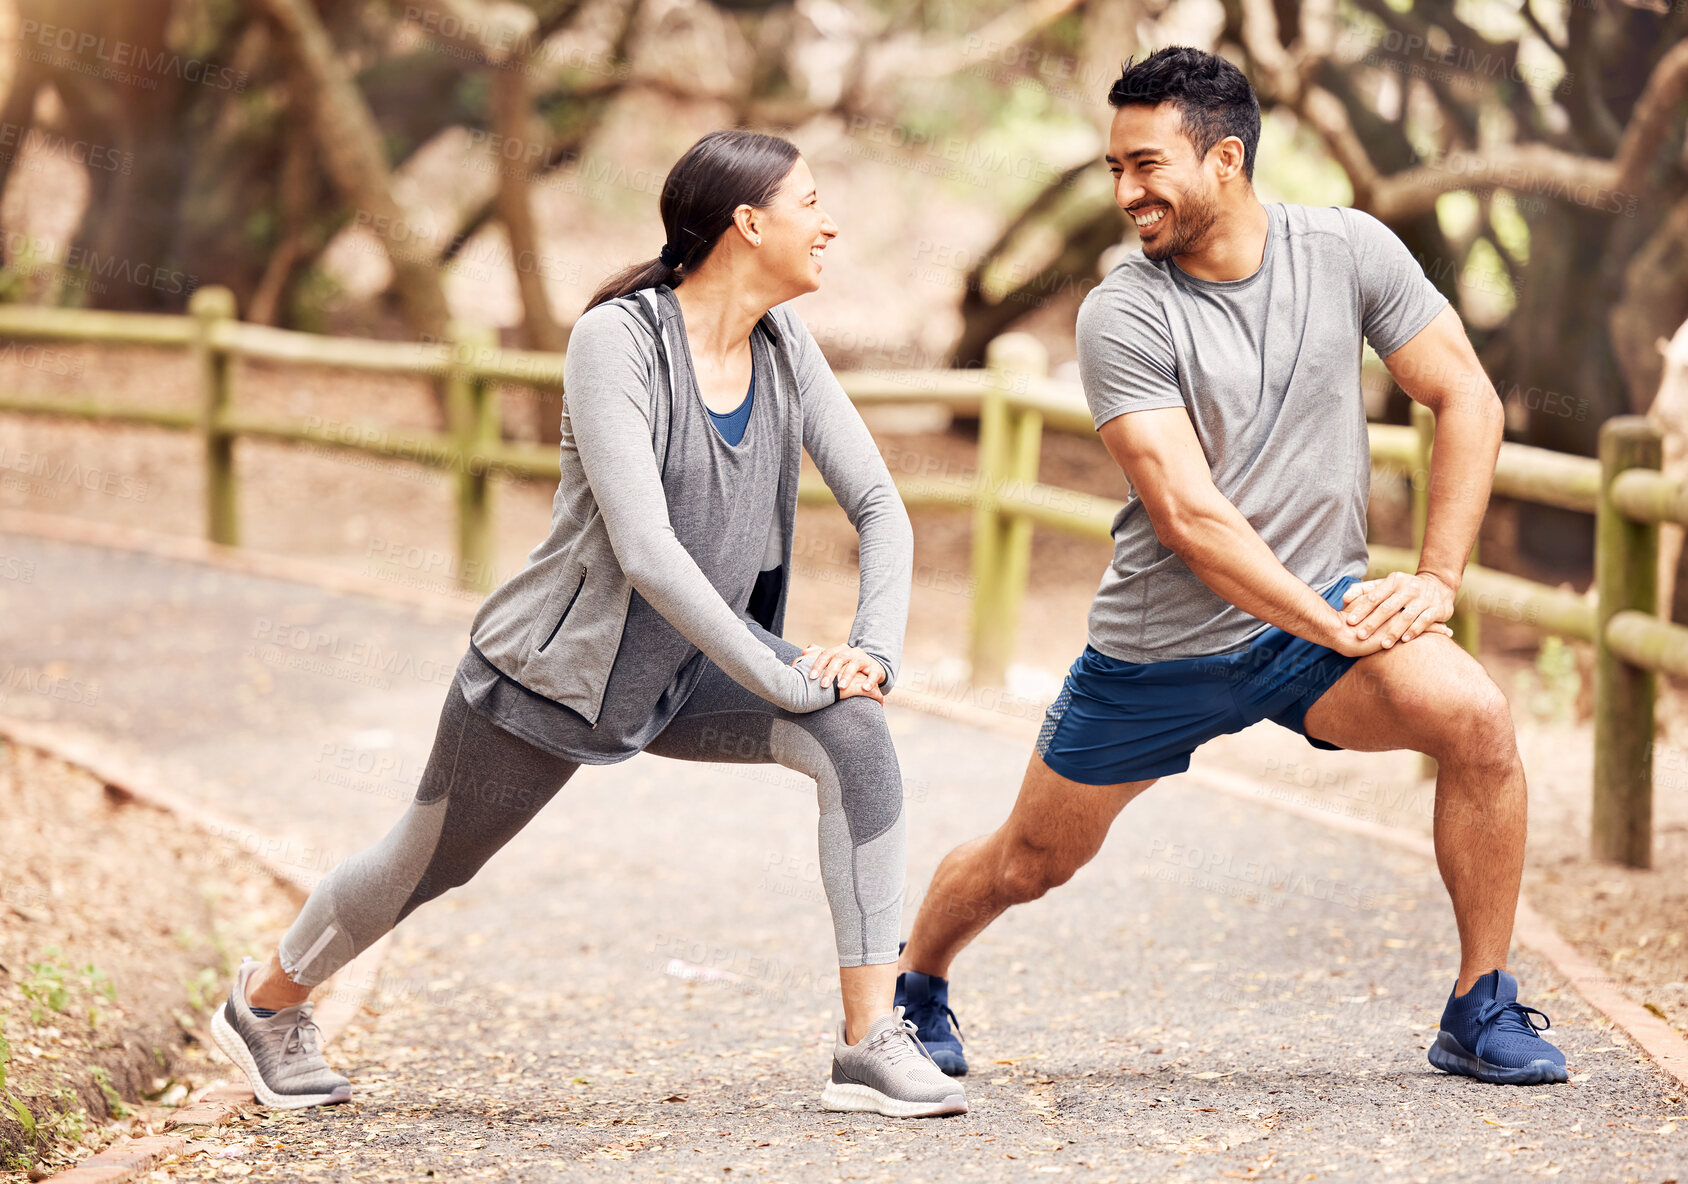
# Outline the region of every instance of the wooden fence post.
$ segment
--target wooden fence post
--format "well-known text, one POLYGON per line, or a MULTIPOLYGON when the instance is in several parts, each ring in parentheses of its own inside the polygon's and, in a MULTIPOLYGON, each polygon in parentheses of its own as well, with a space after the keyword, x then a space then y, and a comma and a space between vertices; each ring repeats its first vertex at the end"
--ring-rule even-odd
POLYGON ((1624 662, 1610 647, 1607 636, 1608 621, 1619 611, 1636 610, 1653 616, 1657 610, 1658 524, 1629 520, 1611 501, 1612 482, 1619 473, 1632 468, 1659 469, 1662 459, 1662 436, 1658 429, 1636 415, 1608 419, 1598 435, 1601 483, 1596 515, 1596 591, 1594 714, 1595 750, 1591 840, 1592 855, 1642 869, 1651 866, 1652 762, 1655 728, 1656 672, 1624 662))
POLYGON ((234 461, 235 436, 222 428, 223 414, 231 408, 233 396, 232 363, 228 354, 213 347, 212 336, 218 323, 236 318, 236 305, 232 291, 219 285, 199 288, 190 296, 189 311, 196 325, 192 349, 200 392, 200 429, 205 451, 206 537, 215 543, 239 546, 239 497, 234 461))
POLYGON ((474 362, 479 351, 497 348, 497 334, 492 328, 453 324, 448 329, 452 350, 447 386, 448 417, 456 453, 458 518, 457 527, 458 585, 487 593, 493 586, 495 542, 488 454, 499 442, 499 409, 489 381, 475 374, 474 362))
POLYGON ((1022 391, 1028 379, 1047 374, 1047 353, 1038 341, 1026 333, 1009 333, 992 340, 986 348, 991 381, 982 402, 978 451, 979 464, 972 542, 974 586, 970 644, 971 680, 975 685, 1002 684, 1013 652, 1017 617, 1028 575, 1032 523, 1023 516, 1003 513, 998 502, 1002 491, 1036 481, 1041 443, 1042 415, 1016 407, 1011 396, 1022 391))

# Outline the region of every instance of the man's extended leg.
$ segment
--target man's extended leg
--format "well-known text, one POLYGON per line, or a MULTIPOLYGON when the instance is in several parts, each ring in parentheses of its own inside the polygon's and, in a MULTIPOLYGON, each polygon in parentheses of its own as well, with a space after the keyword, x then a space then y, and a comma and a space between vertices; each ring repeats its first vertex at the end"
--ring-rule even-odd
POLYGON ((1408 643, 1361 658, 1305 712, 1306 735, 1352 750, 1375 751, 1406 748, 1428 753, 1438 761, 1434 824, 1436 861, 1452 902, 1461 945, 1461 964, 1430 1059, 1437 1067, 1497 1083, 1530 1084, 1567 1080, 1562 1053, 1538 1037, 1529 1015, 1540 1013, 1516 1003, 1517 983, 1505 969, 1520 887, 1526 831, 1527 791, 1507 700, 1480 664, 1445 636, 1425 634, 1408 643))
POLYGON ((996 831, 957 846, 940 864, 927 891, 900 960, 896 995, 937 1064, 952 1076, 965 1075, 967 1067, 954 1015, 948 1004, 948 968, 955 955, 1008 907, 1038 898, 1050 888, 1065 882, 1097 853, 1113 821, 1126 804, 1154 783, 1154 779, 1111 785, 1086 784, 1057 774, 1034 750, 1011 815, 996 831))
POLYGON ((1086 785, 1058 775, 1035 753, 1031 756, 1016 803, 1007 820, 994 832, 959 845, 944 858, 933 877, 900 960, 901 969, 944 978, 955 955, 1009 906, 1034 900, 1065 882, 1097 853, 1116 815, 1134 798, 1154 783, 1154 779, 1109 786, 1086 785))

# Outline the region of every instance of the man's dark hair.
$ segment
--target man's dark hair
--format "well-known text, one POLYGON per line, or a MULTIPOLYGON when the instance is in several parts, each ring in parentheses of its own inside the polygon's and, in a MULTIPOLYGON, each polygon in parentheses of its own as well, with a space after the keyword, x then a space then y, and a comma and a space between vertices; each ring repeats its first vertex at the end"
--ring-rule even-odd
POLYGON ((1227 136, 1237 136, 1244 146, 1244 171, 1251 184, 1261 123, 1259 102, 1244 74, 1227 59, 1191 47, 1175 46, 1157 50, 1139 63, 1129 59, 1109 92, 1108 101, 1114 108, 1171 103, 1179 110, 1184 133, 1194 147, 1198 159, 1202 159, 1212 147, 1227 136))

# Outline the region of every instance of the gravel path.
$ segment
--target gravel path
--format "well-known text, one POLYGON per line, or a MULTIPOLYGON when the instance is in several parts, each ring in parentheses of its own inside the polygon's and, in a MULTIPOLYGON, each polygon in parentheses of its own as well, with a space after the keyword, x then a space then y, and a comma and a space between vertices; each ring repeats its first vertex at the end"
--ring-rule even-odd
MULTIPOLYGON (((1173 778, 1132 806, 1101 856, 1061 890, 1000 920, 958 963, 953 1001, 969 1036, 971 1114, 917 1123, 830 1115, 817 1108, 837 1009, 809 783, 778 768, 683 765, 645 756, 587 771, 471 884, 418 912, 399 933, 368 1013, 331 1054, 356 1083, 354 1106, 262 1117, 170 1170, 172 1179, 350 1180, 761 1177, 807 1181, 1002 1178, 1064 1173, 1089 1180, 1520 1178, 1667 1181, 1688 1163, 1681 1091, 1531 958, 1514 961, 1528 1000, 1550 1012, 1574 1086, 1507 1090, 1440 1075, 1423 1058, 1456 966, 1451 910, 1429 861, 1173 778)), ((181 790, 249 829, 223 839, 231 859, 270 835, 273 855, 316 874, 383 831, 414 787, 464 635, 462 621, 425 621, 414 611, 182 563, 12 535, 0 537, 0 557, 30 565, 30 577, 0 580, 0 712, 86 728, 180 772, 181 790)), ((1024 742, 896 707, 891 716, 908 784, 911 908, 944 850, 1002 818, 1027 755, 1024 742)))

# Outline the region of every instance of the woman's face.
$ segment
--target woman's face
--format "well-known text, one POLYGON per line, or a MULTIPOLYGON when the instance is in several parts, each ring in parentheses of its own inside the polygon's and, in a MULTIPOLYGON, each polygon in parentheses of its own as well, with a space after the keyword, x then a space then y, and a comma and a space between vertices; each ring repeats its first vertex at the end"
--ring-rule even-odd
POLYGON ((790 286, 795 295, 818 290, 822 268, 821 257, 827 245, 840 231, 820 206, 815 181, 807 163, 799 157, 771 203, 761 211, 762 240, 759 251, 761 264, 781 286, 790 286))

